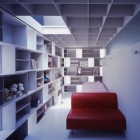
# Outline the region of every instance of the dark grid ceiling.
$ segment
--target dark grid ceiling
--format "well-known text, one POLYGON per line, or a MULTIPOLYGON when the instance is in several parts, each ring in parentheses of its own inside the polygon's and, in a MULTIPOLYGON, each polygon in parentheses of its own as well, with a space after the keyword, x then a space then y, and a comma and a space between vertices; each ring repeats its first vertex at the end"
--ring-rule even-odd
POLYGON ((45 35, 49 38, 55 42, 59 45, 63 47, 89 47, 102 48, 106 46, 116 35, 136 14, 140 9, 140 0, 0 0, 0 6, 6 9, 10 12, 15 15, 28 15, 35 16, 33 15, 46 16, 62 16, 63 19, 71 32, 71 35, 45 35))

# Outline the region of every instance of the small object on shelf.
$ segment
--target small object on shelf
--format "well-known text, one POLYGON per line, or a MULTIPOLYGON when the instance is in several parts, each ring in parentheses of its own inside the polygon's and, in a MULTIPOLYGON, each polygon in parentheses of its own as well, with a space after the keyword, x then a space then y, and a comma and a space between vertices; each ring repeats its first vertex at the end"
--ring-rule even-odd
POLYGON ((63 76, 59 73, 58 72, 58 77, 62 77, 63 76))
POLYGON ((40 105, 40 100, 38 99, 31 99, 31 107, 38 107, 39 103, 40 105))
POLYGON ((8 88, 4 88, 4 100, 7 102, 20 96, 23 94, 24 88, 22 83, 18 83, 18 84, 15 83, 11 85, 9 89, 8 88))
POLYGON ((12 96, 8 96, 6 100, 7 101, 9 101, 13 99, 12 96))
POLYGON ((17 95, 13 95, 13 99, 17 98, 17 95))
POLYGON ((64 64, 64 59, 62 57, 61 61, 61 65, 63 68, 64 64))
POLYGON ((6 88, 4 88, 4 100, 7 102, 13 99, 12 98, 12 97, 10 93, 10 90, 6 88))
POLYGON ((46 83, 50 82, 50 79, 48 78, 48 74, 45 74, 44 72, 44 83, 46 83))
POLYGON ((41 85, 41 83, 39 82, 37 82, 37 87, 40 87, 41 85))
POLYGON ((18 91, 23 92, 24 90, 23 84, 21 83, 19 83, 18 86, 18 91))
POLYGON ((18 97, 22 95, 22 92, 21 91, 17 91, 16 96, 17 94, 17 98, 18 97))
POLYGON ((37 69, 37 62, 33 59, 31 59, 32 70, 33 69, 37 69))
POLYGON ((82 75, 82 69, 83 68, 79 67, 77 69, 77 75, 82 75))

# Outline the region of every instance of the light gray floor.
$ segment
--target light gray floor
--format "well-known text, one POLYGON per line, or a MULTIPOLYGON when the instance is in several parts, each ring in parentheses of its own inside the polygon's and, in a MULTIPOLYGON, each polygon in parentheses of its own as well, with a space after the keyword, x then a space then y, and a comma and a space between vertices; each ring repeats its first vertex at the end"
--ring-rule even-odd
POLYGON ((81 140, 79 139, 84 140, 125 140, 127 139, 125 135, 123 134, 119 134, 118 132, 110 131, 86 131, 76 130, 72 136, 70 130, 66 130, 66 117, 69 111, 70 107, 70 95, 68 95, 64 97, 64 101, 63 104, 53 106, 49 108, 45 115, 36 126, 25 139, 26 140, 81 140))

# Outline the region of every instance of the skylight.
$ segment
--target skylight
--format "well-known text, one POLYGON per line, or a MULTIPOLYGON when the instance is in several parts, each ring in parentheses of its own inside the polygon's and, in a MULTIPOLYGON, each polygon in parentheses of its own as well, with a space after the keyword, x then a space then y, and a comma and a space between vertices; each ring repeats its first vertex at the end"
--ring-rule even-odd
POLYGON ((44 16, 44 23, 43 30, 43 34, 71 34, 71 33, 64 21, 61 16, 44 16))

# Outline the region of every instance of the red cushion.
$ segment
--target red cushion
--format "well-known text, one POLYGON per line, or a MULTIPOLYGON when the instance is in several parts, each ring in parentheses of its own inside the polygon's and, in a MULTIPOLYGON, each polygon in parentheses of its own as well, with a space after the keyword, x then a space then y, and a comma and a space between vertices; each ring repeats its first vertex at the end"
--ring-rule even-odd
POLYGON ((125 129, 126 125, 125 117, 123 115, 118 109, 104 108, 96 109, 86 108, 82 109, 78 108, 73 108, 75 109, 71 109, 67 117, 67 129, 92 129, 101 130, 120 129, 125 129))
POLYGON ((117 98, 116 93, 89 93, 83 92, 85 93, 73 93, 72 96, 71 102, 72 108, 117 108, 118 106, 117 102, 117 98))

